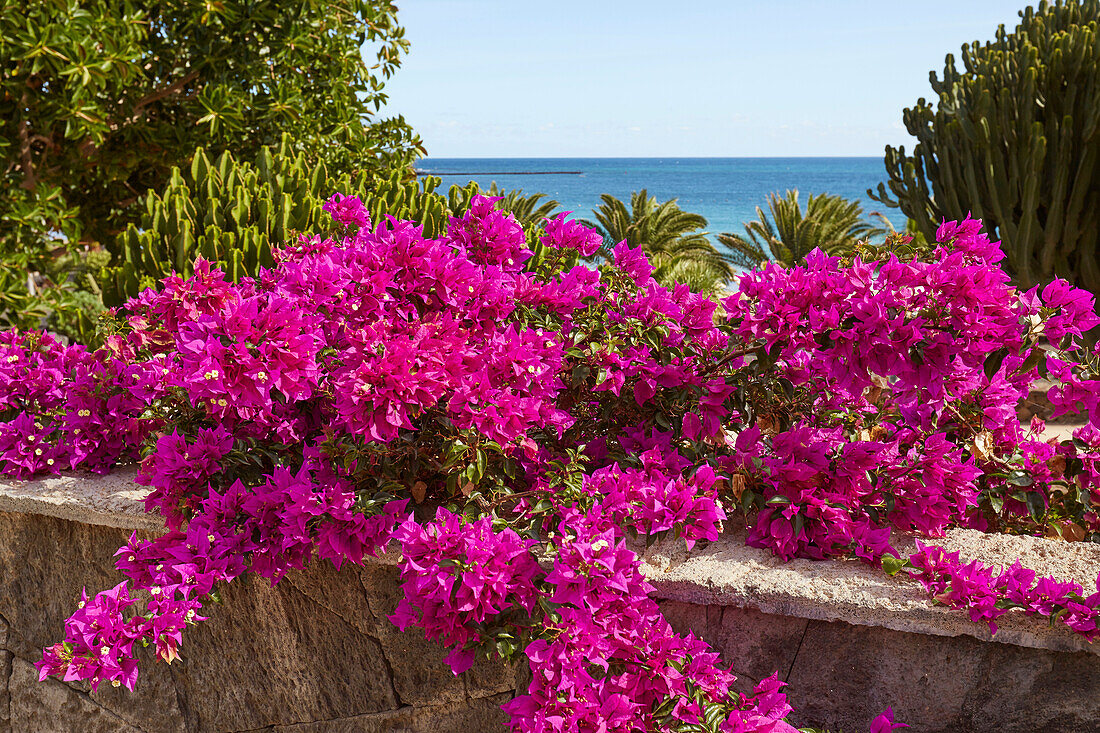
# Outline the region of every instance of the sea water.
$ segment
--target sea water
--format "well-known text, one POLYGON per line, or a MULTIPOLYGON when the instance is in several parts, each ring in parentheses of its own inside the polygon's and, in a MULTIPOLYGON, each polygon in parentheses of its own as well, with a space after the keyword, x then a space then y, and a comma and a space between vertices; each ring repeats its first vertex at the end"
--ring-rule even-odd
POLYGON ((887 179, 882 157, 800 157, 796 158, 478 158, 424 158, 416 164, 418 171, 442 177, 443 187, 475 181, 487 189, 493 181, 506 190, 521 189, 526 193, 544 193, 560 203, 560 210, 573 211, 576 218, 592 218, 592 209, 600 204, 600 194, 608 193, 629 203, 630 193, 644 188, 660 202, 674 197, 682 208, 706 217, 711 240, 719 232, 744 233, 743 223, 757 219, 756 206, 766 209, 767 194, 798 188, 803 208, 809 194, 830 193, 860 202, 866 219, 871 211, 882 213, 898 229, 904 229, 905 218, 898 208, 889 208, 867 197, 866 190, 887 179))

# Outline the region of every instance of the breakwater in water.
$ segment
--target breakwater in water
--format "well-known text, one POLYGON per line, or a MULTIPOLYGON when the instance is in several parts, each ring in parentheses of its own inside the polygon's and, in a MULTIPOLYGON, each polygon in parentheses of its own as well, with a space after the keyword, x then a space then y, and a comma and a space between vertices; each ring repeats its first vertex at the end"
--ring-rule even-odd
POLYGON ((886 179, 882 157, 855 158, 518 158, 514 159, 424 158, 416 166, 420 174, 441 176, 445 187, 474 180, 486 188, 494 181, 505 189, 521 189, 528 193, 541 192, 560 202, 562 210, 573 211, 577 218, 592 218, 592 209, 600 204, 600 194, 608 193, 628 202, 631 191, 646 189, 660 200, 676 198, 683 209, 706 216, 711 237, 720 232, 743 232, 743 222, 757 218, 756 206, 765 207, 767 194, 797 187, 804 203, 810 193, 831 193, 860 201, 866 215, 873 211, 883 214, 896 228, 904 228, 905 218, 899 209, 888 208, 866 196, 866 191, 886 179))

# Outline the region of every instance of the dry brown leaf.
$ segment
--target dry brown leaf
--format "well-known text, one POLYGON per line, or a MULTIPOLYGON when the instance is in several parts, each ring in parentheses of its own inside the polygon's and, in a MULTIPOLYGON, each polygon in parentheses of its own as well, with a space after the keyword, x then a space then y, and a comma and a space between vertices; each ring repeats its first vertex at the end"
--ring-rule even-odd
POLYGON ((1056 478, 1061 478, 1064 474, 1067 465, 1065 456, 1061 454, 1055 454, 1047 463, 1053 477, 1056 478))
POLYGON ((1085 530, 1074 522, 1064 522, 1062 525, 1062 535, 1067 541, 1074 542, 1079 542, 1084 541, 1086 534, 1085 530))
POLYGON ((422 481, 416 481, 410 488, 410 492, 415 502, 418 504, 422 503, 426 495, 427 484, 422 481))
POLYGON ((733 474, 730 478, 730 483, 729 492, 735 499, 739 501, 745 489, 746 481, 744 476, 740 474, 733 474))
POLYGON ((984 431, 975 436, 971 448, 972 452, 979 461, 985 461, 990 459, 992 455, 993 443, 993 435, 988 431, 984 431))
POLYGON ((864 389, 864 397, 872 404, 878 404, 883 394, 889 388, 889 379, 873 373, 870 376, 872 385, 864 389))

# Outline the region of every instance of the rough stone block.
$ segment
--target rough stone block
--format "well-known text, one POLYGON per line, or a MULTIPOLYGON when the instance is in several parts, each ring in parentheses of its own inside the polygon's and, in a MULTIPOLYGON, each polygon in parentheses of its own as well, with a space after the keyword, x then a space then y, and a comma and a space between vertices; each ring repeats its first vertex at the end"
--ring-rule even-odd
POLYGON ((777 672, 783 680, 792 666, 808 624, 808 620, 762 613, 753 609, 716 606, 703 606, 672 601, 664 601, 659 604, 665 616, 678 633, 692 632, 709 643, 719 652, 722 663, 728 666, 738 677, 735 690, 748 694, 759 681, 777 672))
POLYGON ((0 733, 11 733, 10 704, 10 681, 13 669, 13 654, 9 651, 0 648, 0 733))
POLYGON ((941 637, 844 624, 812 621, 796 658, 787 690, 796 712, 791 718, 800 724, 855 731, 866 730, 868 723, 885 708, 892 705, 897 721, 910 723, 912 733, 947 733, 955 730, 982 733, 1082 732, 1100 730, 1100 661, 1092 654, 1033 650, 1000 643, 985 643, 966 637, 941 637))
POLYGON ((140 729, 133 727, 114 712, 99 705, 87 695, 54 680, 39 682, 37 672, 31 664, 15 657, 10 682, 10 713, 11 729, 20 733, 72 733, 77 730, 83 733, 142 733, 140 729))
MULTIPOLYGON (((112 556, 133 529, 150 526, 120 478, 83 485, 77 476, 62 481, 0 485, 0 575, 0 733, 68 731, 166 733, 329 733, 502 731, 507 718, 499 708, 530 680, 526 665, 480 664, 456 678, 443 663, 445 651, 415 632, 401 633, 387 620, 401 597, 392 558, 338 571, 324 563, 290 574, 275 587, 258 578, 233 584, 222 591, 224 602, 209 609, 211 618, 188 632, 177 664, 152 663, 149 650, 138 650, 142 669, 136 693, 104 686, 93 694, 84 685, 39 681, 32 665, 43 647, 57 640, 83 585, 92 593, 119 583, 112 556)), ((1063 629, 1050 630, 1019 614, 1006 615, 996 638, 958 612, 934 606, 916 585, 860 563, 799 561, 783 563, 732 534, 687 553, 659 546, 649 553, 647 569, 665 613, 678 632, 692 631, 711 643, 739 677, 742 691, 777 670, 789 678, 794 722, 859 732, 888 704, 913 733, 972 731, 1072 733, 1100 730, 1100 653, 1063 629)), ((1100 546, 1023 537, 993 536, 955 529, 937 543, 995 566, 1021 558, 1025 566, 1090 585, 1100 566, 1100 546)))
MULTIPOLYGON (((457 678, 445 664, 443 648, 415 633, 400 633, 387 618, 400 598, 395 567, 387 565, 335 568, 319 562, 304 571, 291 573, 274 587, 261 578, 248 578, 223 588, 222 603, 208 607, 210 619, 188 630, 181 651, 182 659, 170 666, 154 661, 148 650, 139 650, 140 676, 135 693, 102 685, 94 694, 85 684, 50 682, 53 697, 68 695, 104 711, 100 716, 151 733, 254 730, 308 721, 339 720, 413 707, 457 706, 454 710, 482 709, 478 699, 515 690, 515 674, 508 665, 481 663, 457 678)), ((92 593, 117 584, 121 578, 113 566, 113 554, 129 535, 127 530, 83 524, 47 516, 0 512, 0 616, 12 622, 10 631, 0 625, 0 634, 16 661, 27 664, 39 658, 42 648, 56 641, 84 586, 92 593)), ((24 694, 23 709, 33 700, 24 694)))
POLYGON ((508 717, 499 707, 512 698, 508 693, 490 697, 436 706, 420 707, 407 706, 398 710, 337 720, 313 722, 270 729, 270 733, 450 733, 492 733, 496 731, 504 732, 508 717))
POLYGON ((464 701, 469 697, 513 691, 516 687, 515 670, 509 665, 479 660, 465 673, 456 677, 444 661, 447 653, 440 645, 425 638, 417 628, 402 633, 387 619, 395 610, 401 597, 396 567, 384 565, 367 565, 360 570, 360 579, 375 622, 373 629, 393 669, 394 685, 401 702, 407 705, 426 705, 464 701))

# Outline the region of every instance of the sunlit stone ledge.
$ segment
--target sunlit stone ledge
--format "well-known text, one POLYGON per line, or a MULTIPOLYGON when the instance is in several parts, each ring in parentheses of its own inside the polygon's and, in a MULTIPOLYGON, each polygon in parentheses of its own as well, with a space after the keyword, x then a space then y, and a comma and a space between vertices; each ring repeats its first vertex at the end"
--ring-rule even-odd
MULTIPOLYGON (((1044 621, 1015 612, 998 619, 999 632, 992 637, 987 624, 971 622, 965 613, 933 604, 918 584, 901 575, 892 578, 859 560, 784 562, 763 550, 746 546, 743 532, 730 532, 715 543, 703 543, 689 553, 681 542, 663 542, 645 551, 646 573, 656 588, 657 598, 702 605, 734 606, 782 616, 882 627, 898 631, 947 636, 967 635, 980 639, 1044 649, 1100 653, 1100 644, 1090 644, 1063 627, 1050 628, 1044 621)), ((145 513, 142 501, 148 490, 134 482, 136 469, 130 466, 106 475, 74 474, 23 481, 0 481, 0 510, 50 516, 91 525, 155 531, 163 527, 161 517, 145 513)), ((1009 565, 1017 559, 1037 573, 1079 582, 1090 593, 1100 572, 1100 544, 1072 543, 1042 538, 1000 535, 957 529, 938 539, 921 538, 922 543, 938 545, 993 566, 1009 565)), ((915 536, 894 537, 901 552, 914 550, 915 536)), ((393 565, 397 556, 392 551, 378 561, 393 565)))

